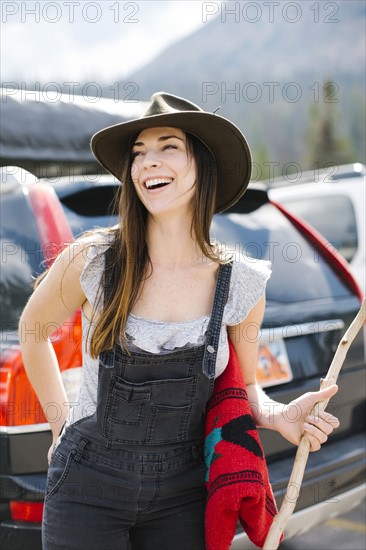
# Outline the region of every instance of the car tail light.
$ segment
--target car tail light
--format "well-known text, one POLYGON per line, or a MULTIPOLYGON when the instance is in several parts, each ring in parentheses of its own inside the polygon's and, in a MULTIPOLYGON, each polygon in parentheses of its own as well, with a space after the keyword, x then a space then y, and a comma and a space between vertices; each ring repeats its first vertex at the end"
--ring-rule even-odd
POLYGON ((0 357, 0 395, 1 399, 0 418, 1 426, 11 426, 44 423, 46 420, 38 400, 28 380, 23 366, 21 352, 19 346, 14 346, 3 351, 0 357))
POLYGON ((16 501, 12 500, 9 504, 10 514, 12 520, 16 521, 35 522, 40 523, 42 522, 43 510, 44 506, 43 502, 20 501, 16 501))
POLYGON ((348 264, 341 254, 337 250, 330 246, 330 243, 312 226, 304 220, 294 215, 281 204, 272 200, 270 202, 286 216, 314 246, 315 250, 325 259, 325 261, 331 264, 335 271, 341 279, 352 292, 357 295, 361 302, 363 301, 363 292, 352 273, 348 264))
MULTIPOLYGON (((15 426, 39 424, 47 421, 37 397, 30 384, 23 365, 20 347, 19 345, 12 345, 11 347, 3 349, 0 356, 0 426, 15 426)), ((67 370, 78 368, 77 373, 67 374, 61 374, 64 378, 66 389, 73 394, 69 400, 73 401, 75 394, 75 389, 80 373, 79 369, 82 363, 81 344, 81 324, 80 311, 77 311, 63 326, 50 337, 55 350, 62 373, 67 370)))

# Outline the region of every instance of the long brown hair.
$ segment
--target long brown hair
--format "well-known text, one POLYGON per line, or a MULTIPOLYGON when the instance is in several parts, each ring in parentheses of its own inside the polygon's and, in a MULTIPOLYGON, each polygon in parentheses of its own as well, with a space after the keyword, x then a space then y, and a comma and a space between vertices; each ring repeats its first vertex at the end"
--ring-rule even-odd
MULTIPOLYGON (((104 292, 99 292, 100 299, 104 300, 100 315, 95 325, 90 344, 90 355, 95 358, 104 350, 111 349, 118 340, 126 348, 126 337, 125 330, 128 317, 141 292, 144 280, 151 274, 152 267, 146 242, 146 227, 148 212, 138 196, 131 178, 132 152, 132 145, 126 157, 121 160, 121 181, 123 181, 119 202, 119 224, 113 244, 112 260, 105 267, 105 276, 101 281, 101 290, 107 278, 108 282, 108 293, 103 297, 104 292)), ((215 159, 206 146, 197 137, 186 133, 187 153, 191 160, 195 160, 197 171, 196 191, 194 198, 191 232, 204 256, 220 264, 220 258, 210 240, 210 227, 216 204, 217 170, 215 159)), ((131 145, 135 142, 132 138, 131 145)))

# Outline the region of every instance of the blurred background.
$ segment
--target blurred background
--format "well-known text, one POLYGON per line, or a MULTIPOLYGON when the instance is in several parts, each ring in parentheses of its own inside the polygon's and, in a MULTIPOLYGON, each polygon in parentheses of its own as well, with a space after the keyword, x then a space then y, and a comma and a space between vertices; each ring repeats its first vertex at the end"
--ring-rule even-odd
POLYGON ((253 180, 264 180, 302 170, 314 170, 334 164, 365 163, 365 22, 366 6, 363 0, 277 2, 253 1, 247 2, 155 1, 135 2, 95 1, 63 2, 2 1, 1 51, 2 111, 1 165, 17 164, 43 175, 50 175, 61 166, 73 165, 76 169, 89 162, 91 171, 97 170, 89 151, 89 140, 92 133, 104 126, 137 116, 143 111, 143 104, 156 91, 162 90, 187 97, 209 112, 219 108, 218 114, 232 119, 246 134, 252 149, 254 161, 253 180))

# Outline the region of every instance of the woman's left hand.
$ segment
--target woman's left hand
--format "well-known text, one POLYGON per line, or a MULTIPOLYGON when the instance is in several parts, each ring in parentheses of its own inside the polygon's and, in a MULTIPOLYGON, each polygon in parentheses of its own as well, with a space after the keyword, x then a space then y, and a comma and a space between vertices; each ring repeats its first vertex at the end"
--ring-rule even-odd
POLYGON ((327 441, 328 437, 340 424, 338 419, 331 414, 325 411, 317 411, 315 416, 309 416, 309 413, 316 403, 329 399, 337 393, 338 389, 338 385, 332 385, 329 388, 315 392, 309 392, 304 394, 287 405, 284 405, 278 425, 278 431, 288 440, 296 445, 300 443, 300 438, 303 432, 307 434, 310 445, 310 451, 316 451, 320 449, 321 445, 327 441))

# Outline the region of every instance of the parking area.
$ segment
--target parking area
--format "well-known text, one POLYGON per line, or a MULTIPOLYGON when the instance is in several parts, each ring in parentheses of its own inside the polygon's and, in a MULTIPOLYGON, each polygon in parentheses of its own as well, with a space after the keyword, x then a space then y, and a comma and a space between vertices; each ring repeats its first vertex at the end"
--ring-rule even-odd
POLYGON ((330 519, 323 524, 317 527, 312 529, 307 533, 282 543, 279 550, 306 550, 310 549, 319 550, 366 550, 366 528, 365 524, 366 510, 366 500, 364 500, 361 505, 357 507, 347 514, 336 518, 330 519))

